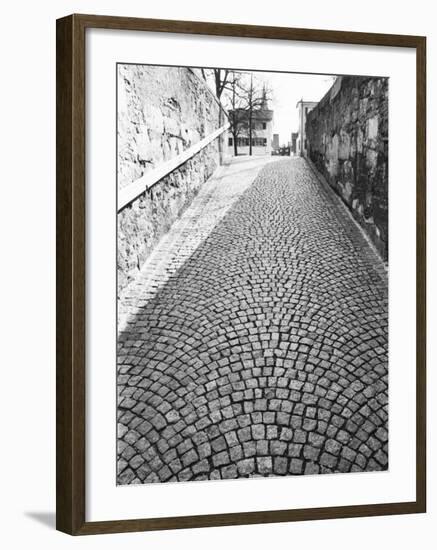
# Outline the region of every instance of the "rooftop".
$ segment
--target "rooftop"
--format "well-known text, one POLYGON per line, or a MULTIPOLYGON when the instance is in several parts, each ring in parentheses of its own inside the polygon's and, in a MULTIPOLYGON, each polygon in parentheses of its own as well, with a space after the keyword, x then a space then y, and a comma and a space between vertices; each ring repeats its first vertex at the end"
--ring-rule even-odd
POLYGON ((302 99, 298 101, 296 105, 296 108, 301 104, 305 106, 314 106, 318 104, 320 102, 316 101, 307 101, 302 99))

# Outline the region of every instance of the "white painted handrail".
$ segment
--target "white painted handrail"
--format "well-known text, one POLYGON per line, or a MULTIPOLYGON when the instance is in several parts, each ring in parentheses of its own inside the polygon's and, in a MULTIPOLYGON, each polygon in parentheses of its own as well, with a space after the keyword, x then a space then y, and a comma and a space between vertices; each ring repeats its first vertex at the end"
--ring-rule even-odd
POLYGON ((164 177, 191 158, 224 132, 229 128, 230 124, 229 122, 223 126, 210 134, 172 159, 161 164, 156 168, 148 172, 119 191, 118 196, 118 211, 120 211, 148 189, 164 177))

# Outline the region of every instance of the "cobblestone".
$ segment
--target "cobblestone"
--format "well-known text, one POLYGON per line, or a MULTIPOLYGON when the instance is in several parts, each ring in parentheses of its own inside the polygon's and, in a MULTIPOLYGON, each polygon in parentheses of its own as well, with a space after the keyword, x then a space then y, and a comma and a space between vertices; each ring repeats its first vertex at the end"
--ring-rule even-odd
POLYGON ((209 189, 209 198, 195 216, 202 227, 202 218, 210 218, 201 236, 190 237, 194 221, 180 220, 178 231, 196 243, 182 248, 179 256, 168 235, 165 242, 172 254, 151 266, 152 276, 143 273, 120 308, 124 312, 118 339, 118 443, 117 484, 125 484, 260 476, 274 476, 381 470, 388 469, 387 275, 384 265, 330 189, 325 189, 302 158, 274 161, 263 167, 253 182, 238 192, 238 171, 231 183, 209 189))

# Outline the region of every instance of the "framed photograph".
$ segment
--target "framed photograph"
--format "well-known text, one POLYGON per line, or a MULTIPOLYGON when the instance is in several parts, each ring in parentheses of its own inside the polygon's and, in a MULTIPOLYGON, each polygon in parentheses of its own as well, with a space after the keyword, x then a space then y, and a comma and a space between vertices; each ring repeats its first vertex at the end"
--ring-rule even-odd
POLYGON ((426 42, 424 37, 83 15, 73 15, 57 20, 57 529, 72 535, 415 513, 426 510, 425 272, 426 42))

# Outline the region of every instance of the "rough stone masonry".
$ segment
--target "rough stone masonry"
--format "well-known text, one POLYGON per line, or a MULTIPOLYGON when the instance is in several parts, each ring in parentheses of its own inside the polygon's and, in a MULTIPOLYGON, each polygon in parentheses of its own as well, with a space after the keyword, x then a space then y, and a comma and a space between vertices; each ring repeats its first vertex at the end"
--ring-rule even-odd
POLYGON ((310 158, 334 189, 349 207, 353 215, 369 236, 385 261, 388 259, 388 78, 379 78, 356 76, 338 77, 333 86, 315 108, 308 114, 306 130, 310 158))
MULTIPOLYGON (((181 67, 159 67, 140 65, 119 64, 118 69, 118 125, 117 129, 118 149, 118 190, 122 189, 162 163, 175 157, 210 134, 219 127, 220 106, 208 88, 190 69, 181 67)), ((196 155, 162 179, 141 195, 118 214, 118 249, 117 268, 119 293, 135 276, 158 241, 194 197, 203 183, 211 176, 219 162, 218 141, 217 138, 196 155)))

